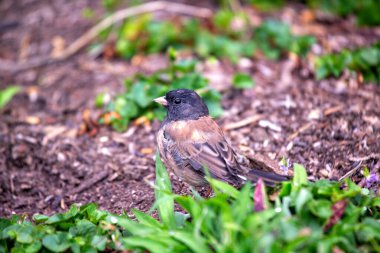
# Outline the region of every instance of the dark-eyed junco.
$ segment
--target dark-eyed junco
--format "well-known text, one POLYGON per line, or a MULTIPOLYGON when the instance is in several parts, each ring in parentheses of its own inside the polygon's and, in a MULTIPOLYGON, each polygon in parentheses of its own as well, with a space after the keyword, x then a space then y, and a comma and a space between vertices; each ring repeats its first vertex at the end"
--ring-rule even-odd
POLYGON ((254 169, 243 168, 237 161, 237 155, 227 141, 222 131, 215 121, 209 115, 208 108, 199 95, 195 91, 184 89, 179 89, 168 92, 165 96, 155 99, 154 101, 163 105, 167 111, 167 115, 160 128, 157 134, 157 143, 159 152, 162 160, 167 169, 173 170, 175 174, 185 182, 194 187, 206 186, 205 172, 204 168, 207 168, 212 177, 226 182, 239 188, 248 180, 255 182, 261 177, 267 185, 272 185, 276 182, 287 180, 287 177, 273 173, 254 169))

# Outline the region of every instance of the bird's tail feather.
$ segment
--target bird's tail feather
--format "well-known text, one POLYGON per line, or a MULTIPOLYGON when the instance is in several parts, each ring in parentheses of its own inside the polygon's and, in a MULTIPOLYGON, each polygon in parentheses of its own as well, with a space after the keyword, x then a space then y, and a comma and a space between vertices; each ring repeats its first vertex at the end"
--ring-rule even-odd
POLYGON ((269 186, 273 186, 277 183, 284 181, 288 181, 289 179, 287 176, 281 175, 271 172, 264 171, 260 170, 252 169, 248 172, 247 177, 247 179, 251 181, 252 183, 256 183, 260 177, 261 178, 262 178, 265 184, 269 186))

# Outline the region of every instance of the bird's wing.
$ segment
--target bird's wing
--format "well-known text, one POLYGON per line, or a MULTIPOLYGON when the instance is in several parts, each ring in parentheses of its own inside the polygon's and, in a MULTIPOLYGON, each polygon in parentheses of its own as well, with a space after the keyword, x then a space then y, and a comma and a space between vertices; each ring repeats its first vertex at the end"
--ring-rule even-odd
POLYGON ((185 166, 184 162, 189 164, 196 170, 204 174, 204 166, 208 169, 212 177, 214 177, 228 182, 237 180, 237 177, 239 166, 236 160, 234 151, 225 139, 221 130, 217 124, 209 117, 203 117, 197 120, 181 121, 174 122, 166 127, 165 131, 172 144, 170 148, 172 154, 175 160, 177 160, 179 165, 185 166))

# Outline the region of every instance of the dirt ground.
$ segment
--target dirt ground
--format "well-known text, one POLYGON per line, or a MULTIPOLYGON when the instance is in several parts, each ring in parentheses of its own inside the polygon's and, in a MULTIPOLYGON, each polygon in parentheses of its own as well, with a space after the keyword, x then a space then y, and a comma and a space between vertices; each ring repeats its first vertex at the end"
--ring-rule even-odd
MULTIPOLYGON (((97 202, 101 208, 118 213, 135 208, 145 211, 149 209, 154 200, 152 185, 154 181, 155 134, 160 124, 156 121, 151 124, 132 124, 126 132, 118 133, 107 127, 101 127, 95 136, 78 135, 78 130, 83 122, 83 114, 88 110, 95 115, 94 98, 99 92, 108 91, 114 94, 123 89, 123 79, 138 72, 148 73, 167 64, 164 55, 147 56, 138 64, 117 59, 107 59, 89 56, 85 50, 63 62, 27 70, 16 74, 0 69, 0 89, 14 83, 25 88, 0 113, 0 217, 15 214, 51 213, 65 211, 71 203, 97 202)), ((310 59, 300 61, 291 56, 279 61, 271 61, 258 57, 233 66, 225 62, 214 67, 204 66, 204 71, 213 86, 224 87, 223 98, 224 116, 218 120, 237 151, 247 154, 252 153, 262 154, 276 161, 286 156, 293 163, 302 163, 307 169, 311 179, 329 178, 338 180, 348 175, 364 187, 366 183, 361 171, 366 165, 371 171, 380 172, 380 85, 362 85, 347 72, 339 80, 331 79, 316 82, 310 68, 310 59), (229 88, 232 73, 243 70, 251 73, 257 83, 253 89, 238 91, 229 88)), ((0 67, 5 61, 24 62, 35 57, 50 55, 54 49, 58 50, 60 41, 68 45, 95 24, 96 20, 83 18, 82 12, 85 7, 93 7, 98 18, 104 13, 98 1, 84 0, 23 0, 6 0, 0 2, 0 67)), ((380 29, 355 28, 351 20, 340 20, 325 16, 310 24, 305 21, 299 6, 291 6, 271 15, 291 23, 294 32, 315 34, 319 41, 312 51, 317 52, 325 50, 337 51, 342 48, 369 45, 380 37, 380 29)), ((178 190, 182 185, 175 180, 173 189, 178 190)), ((254 17, 259 20, 263 17, 253 12, 254 17)), ((379 185, 371 185, 372 189, 378 190, 379 185)))

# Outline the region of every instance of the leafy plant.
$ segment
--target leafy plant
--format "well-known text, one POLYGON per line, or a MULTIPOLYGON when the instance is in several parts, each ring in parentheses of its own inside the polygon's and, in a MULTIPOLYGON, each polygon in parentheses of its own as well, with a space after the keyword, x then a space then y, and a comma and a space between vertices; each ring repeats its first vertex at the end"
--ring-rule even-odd
POLYGON ((2 90, 0 90, 0 109, 4 107, 13 97, 15 95, 21 90, 21 88, 17 86, 10 86, 2 90))
POLYGON ((118 215, 99 210, 95 204, 88 204, 81 207, 73 205, 69 211, 51 216, 35 215, 32 222, 24 220, 18 216, 14 216, 9 219, 0 219, 0 251, 25 252, 34 252, 47 250, 55 252, 61 252, 69 250, 73 252, 115 250, 131 250, 135 252, 147 251, 152 252, 330 252, 334 251, 355 252, 378 252, 380 248, 380 198, 366 188, 361 188, 350 181, 343 182, 319 181, 314 183, 308 182, 305 170, 301 165, 295 164, 293 182, 284 182, 279 190, 268 199, 265 189, 261 181, 255 189, 249 184, 238 190, 227 184, 208 177, 216 196, 209 199, 203 199, 197 193, 193 196, 179 196, 172 193, 168 175, 158 156, 156 162, 156 184, 155 189, 156 201, 151 210, 157 209, 160 220, 142 212, 133 209, 134 220, 124 214, 118 215), (178 204, 184 211, 174 212, 174 203, 178 204))
POLYGON ((329 76, 339 77, 345 69, 350 69, 348 70, 354 71, 358 74, 362 75, 365 81, 372 82, 380 83, 380 41, 369 47, 360 48, 352 51, 348 50, 343 50, 342 52, 335 54, 330 54, 324 55, 316 59, 315 66, 316 79, 322 79, 329 76))
POLYGON ((295 36, 291 34, 289 26, 278 21, 267 21, 252 31, 245 12, 235 13, 229 10, 221 9, 212 17, 211 22, 203 23, 195 19, 180 19, 164 20, 158 21, 153 19, 151 15, 144 15, 131 19, 126 20, 120 27, 117 32, 117 37, 115 45, 116 54, 124 58, 129 59, 138 54, 150 54, 164 52, 170 47, 180 50, 189 50, 201 57, 206 58, 212 56, 220 58, 226 58, 235 63, 242 57, 253 57, 257 48, 264 51, 264 55, 272 59, 277 59, 283 53, 290 51, 302 56, 306 54, 310 47, 314 42, 314 38, 309 36, 295 36))
POLYGON ((195 90, 202 96, 210 111, 210 115, 214 117, 219 117, 224 112, 220 104, 221 96, 219 92, 208 87, 208 81, 201 74, 196 71, 196 62, 192 60, 176 60, 175 53, 172 49, 171 51, 171 61, 169 67, 156 72, 149 76, 139 74, 125 82, 125 92, 117 95, 107 104, 106 93, 99 94, 95 100, 98 107, 103 107, 105 111, 105 117, 102 118, 102 123, 111 124, 114 129, 118 131, 124 131, 131 120, 140 117, 144 117, 149 120, 156 118, 162 120, 165 115, 165 110, 160 106, 151 100, 164 95, 171 90, 183 88, 195 90))
POLYGON ((284 0, 249 0, 249 4, 250 3, 259 10, 262 11, 266 12, 276 10, 284 6, 284 0))
POLYGON ((288 52, 292 52, 296 54, 301 56, 305 56, 311 46, 311 45, 315 43, 315 38, 311 36, 296 36, 291 33, 289 25, 276 20, 265 20, 260 26, 255 29, 254 34, 254 40, 256 45, 267 58, 272 59, 278 59, 283 53, 288 52))
POLYGON ((371 25, 373 26, 380 25, 380 16, 378 15, 378 11, 380 8, 380 2, 377 0, 364 0, 360 1, 352 0, 333 0, 335 1, 327 0, 308 0, 307 2, 310 7, 317 8, 328 11, 340 16, 355 15, 357 19, 358 25, 371 25))

